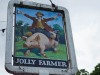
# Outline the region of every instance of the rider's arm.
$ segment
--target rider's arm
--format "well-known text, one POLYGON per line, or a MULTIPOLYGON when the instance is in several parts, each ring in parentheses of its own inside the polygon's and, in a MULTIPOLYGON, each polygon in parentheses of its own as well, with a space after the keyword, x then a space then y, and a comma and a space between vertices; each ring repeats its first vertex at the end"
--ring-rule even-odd
POLYGON ((22 14, 28 18, 31 18, 29 19, 34 20, 36 18, 34 17, 33 17, 27 14, 22 14))
POLYGON ((46 22, 49 21, 55 20, 57 17, 58 16, 53 16, 55 17, 45 19, 46 22))
POLYGON ((31 19, 32 20, 36 19, 34 18, 36 17, 33 17, 21 11, 18 11, 18 13, 23 15, 26 16, 26 17, 31 19))

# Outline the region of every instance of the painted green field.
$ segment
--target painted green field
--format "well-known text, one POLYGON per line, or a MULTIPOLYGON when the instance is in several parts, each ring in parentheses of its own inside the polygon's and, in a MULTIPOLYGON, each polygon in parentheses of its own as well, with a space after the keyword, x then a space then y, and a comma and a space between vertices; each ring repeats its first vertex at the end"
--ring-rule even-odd
MULTIPOLYGON (((28 49, 23 47, 23 45, 24 41, 20 40, 20 41, 15 43, 15 56, 19 57, 22 56, 20 57, 25 57, 38 58, 43 58, 45 57, 41 56, 40 51, 39 49, 35 49, 31 50, 31 51, 28 56, 24 56, 24 54, 28 49)), ((53 52, 53 49, 51 49, 45 50, 45 52, 49 60, 50 59, 63 60, 67 60, 67 52, 65 44, 59 44, 57 48, 58 51, 57 52, 53 52)))

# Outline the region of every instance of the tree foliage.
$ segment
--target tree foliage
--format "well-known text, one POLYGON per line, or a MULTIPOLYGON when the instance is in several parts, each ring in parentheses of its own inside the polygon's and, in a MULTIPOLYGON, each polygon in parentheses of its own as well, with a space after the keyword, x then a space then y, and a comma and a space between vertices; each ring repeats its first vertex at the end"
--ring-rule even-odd
POLYGON ((95 66, 95 68, 92 73, 89 74, 92 75, 100 75, 100 62, 99 64, 95 66))
POLYGON ((64 30, 60 25, 56 24, 53 25, 53 30, 56 31, 57 31, 58 39, 59 39, 59 43, 64 44, 66 43, 65 39, 65 35, 64 30))
POLYGON ((100 75, 100 63, 98 63, 95 67, 93 71, 89 74, 89 72, 84 69, 78 70, 79 71, 75 74, 78 75, 100 75))
POLYGON ((79 70, 76 74, 77 75, 89 75, 89 72, 84 69, 79 70))
POLYGON ((19 26, 23 25, 23 21, 22 20, 18 20, 20 21, 17 21, 16 25, 19 26))
POLYGON ((23 35, 27 32, 28 32, 28 25, 30 24, 27 23, 23 24, 25 23, 21 20, 18 20, 16 23, 15 31, 16 35, 15 37, 15 41, 19 41, 23 35))

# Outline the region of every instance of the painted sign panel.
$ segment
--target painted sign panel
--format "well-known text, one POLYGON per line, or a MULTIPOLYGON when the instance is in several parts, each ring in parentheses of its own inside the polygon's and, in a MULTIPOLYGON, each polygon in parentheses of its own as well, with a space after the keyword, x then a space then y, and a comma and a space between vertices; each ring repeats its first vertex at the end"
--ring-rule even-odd
POLYGON ((42 67, 53 68, 67 68, 68 66, 68 59, 67 48, 65 31, 64 16, 64 12, 62 11, 55 11, 39 9, 26 7, 15 6, 15 35, 14 40, 15 38, 14 54, 15 58, 14 65, 17 66, 21 65, 22 66, 42 67))

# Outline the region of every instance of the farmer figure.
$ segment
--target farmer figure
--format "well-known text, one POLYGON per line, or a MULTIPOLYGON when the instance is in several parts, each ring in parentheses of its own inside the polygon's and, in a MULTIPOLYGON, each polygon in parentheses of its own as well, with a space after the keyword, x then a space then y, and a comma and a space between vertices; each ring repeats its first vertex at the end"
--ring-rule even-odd
POLYGON ((45 34, 48 38, 52 38, 53 40, 54 37, 52 33, 50 33, 54 31, 53 30, 47 23, 49 21, 55 20, 57 17, 58 16, 55 16, 51 18, 43 18, 44 14, 40 12, 37 12, 36 15, 38 17, 33 17, 29 15, 24 13, 24 12, 18 10, 18 13, 21 14, 22 14, 28 18, 32 20, 33 20, 32 26, 29 27, 29 29, 32 33, 33 34, 37 32, 39 32, 45 34))

